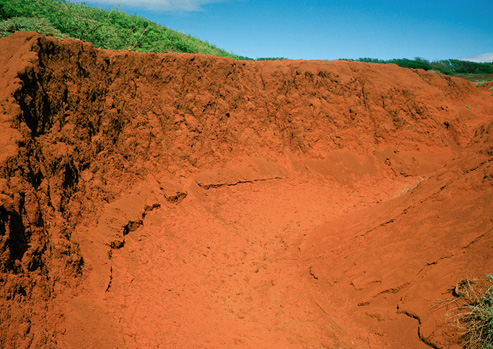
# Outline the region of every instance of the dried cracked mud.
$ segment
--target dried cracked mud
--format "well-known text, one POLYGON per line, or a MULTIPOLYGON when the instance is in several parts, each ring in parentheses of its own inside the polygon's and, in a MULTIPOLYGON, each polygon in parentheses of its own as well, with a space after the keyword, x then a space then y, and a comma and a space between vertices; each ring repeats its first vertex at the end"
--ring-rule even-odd
POLYGON ((0 346, 6 348, 42 347, 53 348, 440 348, 459 347, 459 334, 446 317, 452 288, 462 279, 482 277, 493 272, 493 111, 492 81, 478 88, 466 80, 418 70, 355 62, 296 61, 254 62, 187 54, 148 54, 100 50, 76 39, 62 41, 32 33, 16 33, 0 41, 0 346))

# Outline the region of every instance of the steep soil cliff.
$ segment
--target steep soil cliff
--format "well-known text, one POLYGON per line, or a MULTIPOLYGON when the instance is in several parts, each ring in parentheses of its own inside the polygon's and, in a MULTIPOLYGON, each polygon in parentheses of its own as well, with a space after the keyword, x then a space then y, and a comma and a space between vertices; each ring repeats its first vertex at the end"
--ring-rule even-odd
POLYGON ((486 88, 477 88, 466 80, 394 66, 347 62, 301 61, 251 62, 187 54, 146 54, 98 50, 81 41, 47 38, 34 33, 18 33, 0 40, 0 343, 2 347, 250 347, 448 347, 458 342, 457 331, 446 322, 446 306, 437 306, 453 296, 449 290, 462 279, 480 277, 493 272, 493 98, 486 88))

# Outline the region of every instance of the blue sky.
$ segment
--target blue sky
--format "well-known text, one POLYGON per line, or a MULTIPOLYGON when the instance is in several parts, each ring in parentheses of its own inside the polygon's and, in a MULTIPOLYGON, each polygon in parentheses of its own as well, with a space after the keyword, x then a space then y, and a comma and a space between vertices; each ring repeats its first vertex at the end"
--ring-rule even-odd
POLYGON ((483 60, 493 60, 493 0, 447 0, 410 0, 406 1, 378 0, 371 1, 357 0, 292 0, 276 1, 244 0, 86 0, 86 4, 108 9, 118 6, 125 12, 143 16, 177 31, 192 35, 233 53, 253 58, 266 57, 284 57, 292 59, 329 59, 370 57, 383 59, 420 57, 431 60, 454 58, 472 58, 486 53, 483 60))

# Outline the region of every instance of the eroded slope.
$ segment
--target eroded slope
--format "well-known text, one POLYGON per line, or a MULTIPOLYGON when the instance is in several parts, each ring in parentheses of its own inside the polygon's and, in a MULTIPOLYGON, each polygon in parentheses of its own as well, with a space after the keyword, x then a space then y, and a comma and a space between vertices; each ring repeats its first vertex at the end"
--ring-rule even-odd
POLYGON ((493 99, 486 89, 477 89, 465 80, 388 65, 316 61, 244 62, 198 55, 144 54, 98 50, 81 41, 60 41, 30 33, 17 33, 0 41, 1 116, 0 187, 2 346, 120 347, 167 346, 182 347, 219 346, 268 347, 355 346, 449 345, 439 324, 442 314, 429 315, 432 304, 457 279, 491 272, 491 166, 491 127, 493 99))

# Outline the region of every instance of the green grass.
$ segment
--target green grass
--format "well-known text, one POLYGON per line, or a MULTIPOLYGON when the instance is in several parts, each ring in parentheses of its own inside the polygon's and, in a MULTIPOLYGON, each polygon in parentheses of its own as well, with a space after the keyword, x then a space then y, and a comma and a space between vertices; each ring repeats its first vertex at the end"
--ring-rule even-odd
POLYGON ((452 309, 453 313, 451 317, 461 334, 464 348, 493 349, 493 275, 486 274, 487 278, 480 280, 464 280, 458 283, 452 291, 457 307, 452 309))
POLYGON ((57 38, 61 39, 65 37, 60 31, 53 27, 49 21, 44 18, 13 17, 13 18, 8 19, 0 22, 0 37, 4 37, 9 35, 14 32, 19 31, 35 31, 44 35, 57 37, 57 38))
POLYGON ((131 50, 143 52, 167 52, 200 53, 237 59, 245 59, 247 58, 230 53, 204 41, 157 24, 145 18, 126 14, 119 10, 107 11, 82 4, 77 4, 63 0, 0 0, 0 26, 3 36, 19 30, 34 30, 46 35, 75 38, 90 42, 96 47, 105 49, 124 50, 131 50))

